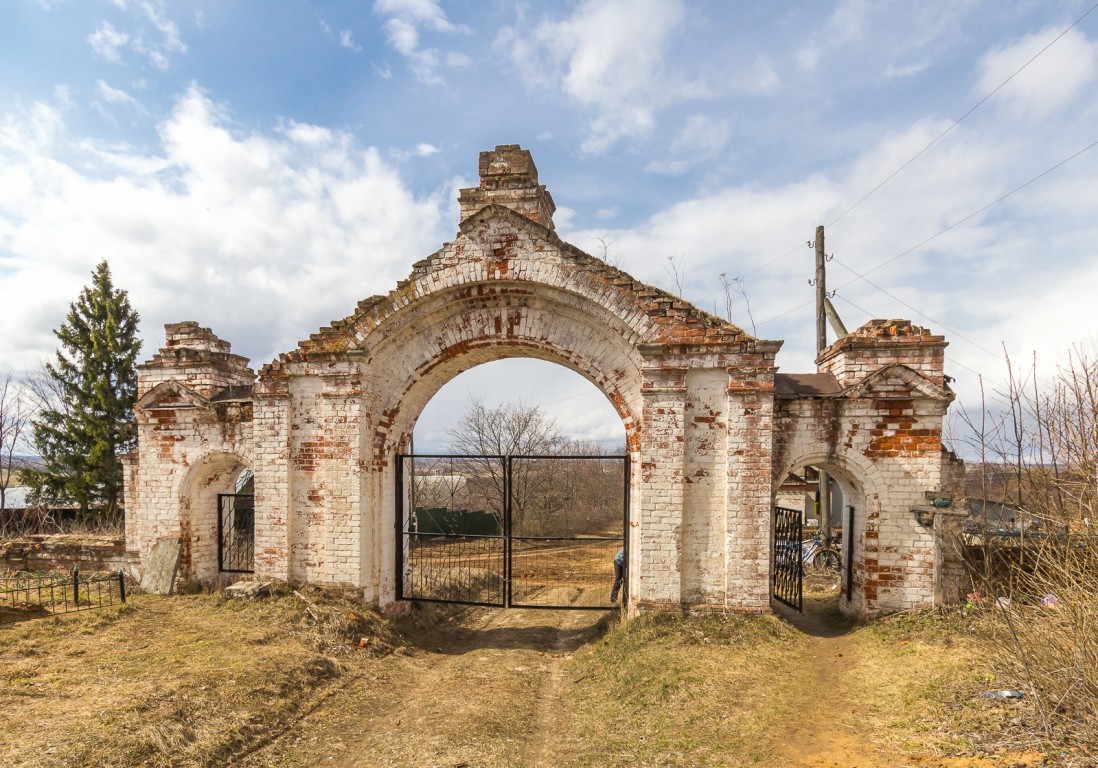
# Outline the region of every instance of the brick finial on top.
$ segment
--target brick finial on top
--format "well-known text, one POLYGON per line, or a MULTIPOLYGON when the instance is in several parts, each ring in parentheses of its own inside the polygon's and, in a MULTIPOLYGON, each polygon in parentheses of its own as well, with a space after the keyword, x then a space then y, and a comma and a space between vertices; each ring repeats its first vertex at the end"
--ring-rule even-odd
POLYGON ((161 355, 174 348, 228 353, 231 347, 229 343, 219 338, 208 328, 202 327, 195 321, 185 321, 181 322, 165 324, 166 346, 161 355))
POLYGON ((530 152, 517 145, 498 145, 494 150, 480 153, 479 163, 480 187, 459 190, 460 220, 465 220, 487 206, 497 204, 511 209, 551 230, 555 228, 552 218, 556 206, 544 185, 539 185, 537 171, 530 152))
POLYGON ((944 351, 947 344, 942 336, 933 334, 925 328, 913 325, 910 321, 901 319, 890 320, 873 319, 851 333, 840 338, 820 354, 816 361, 819 372, 833 374, 840 384, 846 387, 887 366, 898 364, 909 367, 939 386, 944 386, 944 351))
POLYGON ((250 386, 254 383, 255 375, 248 367, 246 358, 232 353, 229 342, 220 339, 210 330, 193 321, 165 324, 166 345, 148 361, 138 366, 138 397, 142 396, 157 385, 165 381, 174 380, 208 398, 227 388, 250 386))

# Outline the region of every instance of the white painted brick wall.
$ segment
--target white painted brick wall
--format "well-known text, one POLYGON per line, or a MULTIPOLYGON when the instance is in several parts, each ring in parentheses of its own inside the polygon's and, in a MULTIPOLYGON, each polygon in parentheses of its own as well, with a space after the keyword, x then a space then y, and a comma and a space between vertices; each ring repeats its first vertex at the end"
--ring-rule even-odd
POLYGON ((437 389, 463 371, 490 360, 519 356, 551 360, 582 374, 607 396, 625 423, 632 465, 630 551, 631 609, 765 610, 769 604, 771 512, 775 490, 787 472, 806 463, 832 468, 855 507, 855 595, 847 610, 869 614, 933 604, 941 549, 931 531, 918 525, 909 509, 943 487, 940 441, 943 408, 942 340, 899 322, 862 328, 824 354, 819 365, 847 388, 843 396, 775 400, 776 342, 760 341, 567 245, 538 223, 552 207, 535 195, 468 196, 473 211, 455 239, 423 262, 389 296, 368 298, 352 315, 325 328, 254 376, 220 339, 191 322, 169 326, 167 347, 141 369, 141 395, 175 380, 207 399, 225 388, 255 384, 249 403, 139 409, 139 450, 127 466, 128 546, 143 557, 159 535, 182 535, 187 541, 187 576, 211 578, 211 500, 243 465, 256 473, 256 571, 263 577, 362 587, 367 598, 385 603, 395 596, 395 455, 406 447, 416 420, 437 389), (479 205, 509 205, 521 215, 479 205))

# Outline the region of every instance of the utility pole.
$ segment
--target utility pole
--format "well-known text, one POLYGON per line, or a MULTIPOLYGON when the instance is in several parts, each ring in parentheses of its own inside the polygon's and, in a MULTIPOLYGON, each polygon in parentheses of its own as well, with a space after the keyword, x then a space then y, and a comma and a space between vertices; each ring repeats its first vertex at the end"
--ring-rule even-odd
MULTIPOLYGON (((826 279, 825 230, 823 225, 818 225, 815 234, 815 278, 814 282, 816 291, 816 338, 817 358, 827 347, 826 327, 829 301, 826 290, 826 279)), ((829 541, 831 534, 831 505, 830 478, 826 471, 820 469, 819 473, 818 508, 820 532, 825 541, 829 541)))
POLYGON ((826 260, 824 239, 825 235, 824 225, 816 227, 815 240, 815 278, 814 282, 816 290, 816 340, 817 356, 823 352, 827 345, 826 336, 826 319, 825 302, 827 298, 826 287, 826 275, 825 264, 826 260))

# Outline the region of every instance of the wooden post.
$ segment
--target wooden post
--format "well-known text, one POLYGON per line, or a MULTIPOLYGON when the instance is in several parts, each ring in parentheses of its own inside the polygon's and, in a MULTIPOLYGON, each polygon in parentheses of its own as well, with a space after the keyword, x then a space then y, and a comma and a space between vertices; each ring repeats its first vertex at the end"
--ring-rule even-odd
POLYGON ((816 302, 816 339, 817 355, 821 354, 827 346, 826 337, 826 316, 825 312, 826 290, 825 252, 824 241, 824 227, 821 225, 816 228, 815 239, 815 274, 816 302))
MULTIPOLYGON (((827 348, 827 338, 826 333, 828 297, 826 291, 826 279, 825 230, 822 224, 816 228, 815 239, 815 277, 816 301, 816 337, 817 357, 827 348)), ((826 471, 819 469, 819 522, 821 535, 827 542, 831 539, 831 505, 830 478, 826 471)))

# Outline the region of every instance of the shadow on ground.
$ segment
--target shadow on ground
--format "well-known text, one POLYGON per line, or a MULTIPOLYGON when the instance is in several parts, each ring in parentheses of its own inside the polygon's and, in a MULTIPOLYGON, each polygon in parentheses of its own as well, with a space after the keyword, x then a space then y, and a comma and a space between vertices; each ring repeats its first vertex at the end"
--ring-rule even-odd
POLYGON ((429 607, 420 609, 412 622, 416 628, 403 632, 410 646, 453 656, 486 649, 522 649, 548 653, 569 653, 603 636, 609 628, 620 621, 619 611, 554 611, 523 609, 453 609, 429 607))
POLYGON ((771 606, 777 615, 805 634, 816 637, 838 637, 849 633, 860 623, 855 619, 844 615, 839 608, 839 595, 820 596, 806 595, 803 599, 803 611, 799 612, 773 600, 771 606))

